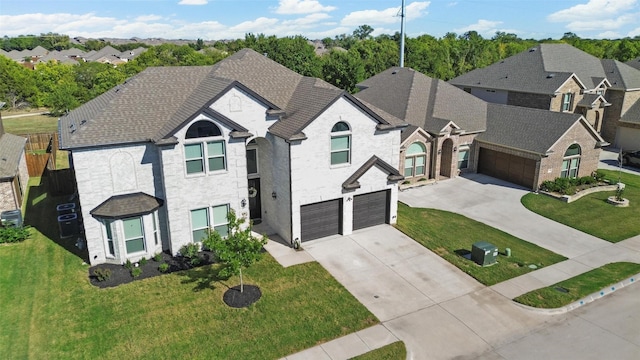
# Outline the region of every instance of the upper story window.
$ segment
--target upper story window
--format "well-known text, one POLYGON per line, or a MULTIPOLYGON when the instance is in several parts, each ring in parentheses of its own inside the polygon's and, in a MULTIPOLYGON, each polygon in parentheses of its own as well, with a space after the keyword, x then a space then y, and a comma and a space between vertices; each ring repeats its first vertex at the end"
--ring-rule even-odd
POLYGON ((581 152, 581 147, 577 144, 572 144, 566 151, 564 155, 563 163, 562 164, 561 177, 566 178, 574 178, 578 176, 581 152))
POLYGON ((350 163, 351 143, 351 133, 349 125, 344 122, 338 122, 332 127, 331 134, 331 165, 350 163))
POLYGON ((565 93, 564 95, 563 93, 562 104, 562 111, 570 111, 571 109, 572 93, 565 93))
POLYGON ((185 138, 185 158, 187 174, 193 174, 218 171, 226 169, 226 158, 225 143, 220 130, 218 126, 209 121, 201 120, 191 125, 188 129, 185 138))
POLYGON ((418 142, 413 142, 406 151, 405 162, 404 176, 409 177, 420 176, 425 174, 426 155, 426 148, 422 143, 418 142))

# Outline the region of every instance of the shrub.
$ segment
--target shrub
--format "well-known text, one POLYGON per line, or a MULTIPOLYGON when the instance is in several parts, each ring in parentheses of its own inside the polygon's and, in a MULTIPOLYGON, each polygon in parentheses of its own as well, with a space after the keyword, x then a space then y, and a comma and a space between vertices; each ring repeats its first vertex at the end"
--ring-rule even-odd
POLYGON ((599 169, 592 174, 592 175, 596 182, 601 182, 605 179, 605 175, 603 171, 599 169))
POLYGON ((563 194, 566 195, 572 195, 576 194, 577 190, 575 185, 570 185, 565 189, 563 190, 563 194))
POLYGON ((165 262, 159 265, 158 270, 163 273, 166 273, 169 269, 169 264, 165 262))
POLYGON ((616 190, 616 193, 615 197, 616 201, 623 201, 623 197, 625 189, 620 187, 616 190))
POLYGON ((158 262, 162 261, 162 253, 156 253, 153 258, 154 260, 154 261, 158 262))
POLYGON ((144 257, 142 257, 139 261, 140 266, 143 266, 147 264, 148 260, 144 257))
POLYGON ((199 249, 199 245, 194 243, 190 243, 185 245, 180 248, 180 254, 188 260, 191 265, 197 265, 200 263, 200 259, 198 256, 199 249))
POLYGON ((132 270, 133 266, 132 262, 128 259, 127 260, 124 266, 127 269, 132 270))
POLYGON ((107 268, 97 268, 94 270, 94 274, 96 278, 100 283, 109 279, 111 275, 111 270, 107 268))
POLYGON ((135 279, 135 277, 139 277, 142 273, 142 269, 138 267, 134 267, 136 268, 131 269, 131 274, 135 279))
POLYGON ((0 243, 10 243, 21 242, 27 239, 30 235, 27 227, 0 227, 0 243))

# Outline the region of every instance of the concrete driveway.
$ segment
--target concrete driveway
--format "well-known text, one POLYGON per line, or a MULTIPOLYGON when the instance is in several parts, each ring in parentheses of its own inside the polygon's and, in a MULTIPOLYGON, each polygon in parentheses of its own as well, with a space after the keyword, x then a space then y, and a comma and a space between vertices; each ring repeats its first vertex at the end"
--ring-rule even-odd
POLYGON ((412 207, 433 208, 455 212, 484 223, 559 254, 572 258, 611 246, 611 243, 550 220, 527 210, 520 202, 520 198, 530 191, 513 184, 481 174, 469 174, 460 177, 451 179, 434 184, 405 190, 399 193, 399 200, 412 207))
POLYGON ((547 315, 524 309, 493 290, 485 287, 466 274, 390 226, 384 225, 358 231, 349 236, 330 237, 303 244, 305 250, 325 268, 377 317, 394 336, 405 342, 409 359, 449 359, 462 356, 479 355, 523 336, 525 332, 553 319, 547 315))

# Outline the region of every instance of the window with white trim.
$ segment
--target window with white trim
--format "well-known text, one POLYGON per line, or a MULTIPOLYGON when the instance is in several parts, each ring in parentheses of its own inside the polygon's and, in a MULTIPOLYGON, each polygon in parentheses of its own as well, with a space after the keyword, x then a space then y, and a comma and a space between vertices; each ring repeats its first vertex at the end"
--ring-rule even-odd
POLYGON ((564 155, 560 177, 567 178, 576 178, 578 175, 581 153, 581 147, 577 144, 572 144, 566 151, 564 155))
POLYGON ((564 95, 563 93, 562 104, 562 111, 570 111, 571 109, 572 93, 565 93, 564 95))
POLYGON ((343 121, 337 123, 332 127, 331 134, 331 165, 350 163, 351 145, 351 133, 349 125, 343 121))
POLYGON ((218 171, 226 169, 226 156, 225 143, 220 130, 214 123, 204 120, 193 123, 187 130, 184 148, 185 153, 186 173, 191 174, 205 173, 218 171))
POLYGON ((207 237, 209 229, 216 231, 223 237, 228 236, 228 216, 229 206, 227 204, 210 207, 191 210, 191 220, 192 238, 194 242, 200 242, 207 237))
POLYGON ((116 256, 114 239, 113 237, 112 226, 113 222, 111 221, 104 221, 105 230, 107 242, 107 256, 111 257, 115 257, 116 256))
POLYGON ((159 243, 159 235, 158 230, 157 217, 155 212, 152 212, 151 214, 152 216, 153 228, 153 233, 155 245, 158 245, 159 243))
POLYGON ((145 250, 144 232, 143 227, 142 217, 135 217, 135 218, 122 219, 123 226, 125 245, 127 254, 131 254, 135 253, 144 252, 145 250))
POLYGON ((425 175, 426 167, 426 148, 421 142, 415 142, 410 145, 405 154, 405 162, 404 177, 410 177, 421 176, 425 175))
POLYGON ((458 169, 464 169, 468 168, 469 152, 469 148, 467 147, 460 147, 459 151, 458 152, 458 169))

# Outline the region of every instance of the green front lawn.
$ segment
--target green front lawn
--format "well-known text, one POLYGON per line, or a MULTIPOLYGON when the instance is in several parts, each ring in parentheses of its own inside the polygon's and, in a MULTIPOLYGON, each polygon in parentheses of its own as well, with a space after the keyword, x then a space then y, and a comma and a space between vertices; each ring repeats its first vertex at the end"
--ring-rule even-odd
POLYGON ((478 280, 485 285, 492 285, 521 275, 534 270, 527 265, 535 265, 539 268, 565 260, 567 258, 525 241, 499 230, 461 215, 445 211, 432 209, 412 208, 399 202, 397 228, 424 246, 478 280), (500 252, 498 263, 487 267, 482 267, 462 256, 471 251, 473 242, 485 241, 497 246, 500 252), (512 252, 511 258, 504 256, 505 248, 510 248, 512 252))
MULTIPOLYGON (((607 203, 606 199, 610 196, 615 195, 615 191, 601 192, 588 195, 574 202, 568 204, 545 195, 531 193, 524 196, 521 200, 522 204, 531 211, 558 222, 592 235, 611 242, 617 242, 640 234, 640 183, 640 176, 624 173, 620 173, 621 180, 626 186, 623 197, 630 200, 630 206, 625 208, 617 208, 607 203)), ((601 170, 606 174, 606 178, 617 181, 619 175, 618 171, 601 170)))
POLYGON ((582 298, 619 282, 636 274, 640 273, 640 264, 625 262, 607 264, 601 267, 547 287, 535 290, 522 295, 513 300, 529 306, 540 308, 558 308, 569 304, 582 298))
POLYGON ((270 359, 279 358, 373 325, 380 322, 316 262, 283 269, 269 254, 244 273, 245 283, 258 285, 264 295, 258 302, 245 309, 228 308, 221 299, 226 288, 240 283, 237 278, 215 282, 215 265, 139 281, 109 289, 99 289, 90 285, 87 276, 88 267, 74 252, 74 247, 56 239, 55 205, 65 199, 50 197, 42 186, 32 181, 25 220, 33 226, 31 238, 22 243, 0 246, 0 354, 7 359, 98 359, 102 358, 195 359, 270 359))

